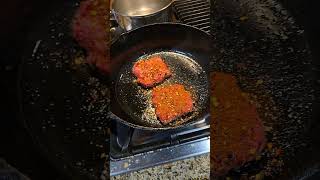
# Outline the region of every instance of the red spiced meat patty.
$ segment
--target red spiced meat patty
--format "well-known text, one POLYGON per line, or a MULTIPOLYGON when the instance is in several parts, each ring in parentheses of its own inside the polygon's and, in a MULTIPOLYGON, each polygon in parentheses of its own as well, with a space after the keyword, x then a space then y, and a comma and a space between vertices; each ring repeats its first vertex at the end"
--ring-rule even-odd
POLYGON ((161 58, 161 57, 156 56, 146 60, 140 60, 134 64, 133 70, 133 74, 137 77, 137 82, 145 87, 152 87, 164 81, 164 79, 170 76, 171 76, 171 72, 167 65, 161 58))
POLYGON ((174 84, 172 85, 168 85, 154 88, 152 92, 152 103, 155 108, 157 117, 158 117, 161 122, 165 125, 169 123, 179 117, 192 111, 193 107, 193 102, 192 97, 190 92, 185 89, 183 85, 178 84, 174 84))

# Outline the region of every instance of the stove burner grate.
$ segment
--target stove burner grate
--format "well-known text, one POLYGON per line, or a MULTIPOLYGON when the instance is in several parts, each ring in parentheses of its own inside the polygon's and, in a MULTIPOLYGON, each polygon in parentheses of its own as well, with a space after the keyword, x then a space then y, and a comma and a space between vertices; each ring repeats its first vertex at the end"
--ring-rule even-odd
POLYGON ((193 26, 209 33, 210 33, 210 1, 208 0, 178 0, 174 2, 173 6, 177 17, 182 23, 193 26))

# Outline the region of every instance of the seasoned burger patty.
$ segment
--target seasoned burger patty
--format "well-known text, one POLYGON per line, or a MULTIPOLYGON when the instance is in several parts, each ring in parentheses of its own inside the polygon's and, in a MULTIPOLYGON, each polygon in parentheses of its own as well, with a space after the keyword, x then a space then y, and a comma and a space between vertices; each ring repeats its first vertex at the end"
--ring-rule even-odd
POLYGON ((213 174, 217 176, 224 175, 233 168, 238 167, 249 161, 253 160, 260 151, 264 148, 266 141, 263 125, 259 117, 255 106, 250 103, 248 98, 240 89, 237 84, 235 77, 229 74, 219 72, 211 73, 211 124, 212 122, 211 131, 211 161, 213 165, 213 174))
POLYGON ((72 23, 72 32, 73 36, 77 41, 81 47, 85 49, 87 54, 86 61, 91 64, 97 67, 101 72, 105 73, 109 73, 111 69, 110 65, 109 50, 109 35, 108 31, 109 25, 108 26, 109 18, 109 13, 107 13, 109 8, 107 0, 85 0, 80 3, 80 5, 75 14, 72 23))
POLYGON ((186 90, 183 85, 178 84, 174 84, 172 85, 168 85, 154 88, 152 92, 152 103, 155 108, 157 117, 158 117, 161 122, 165 125, 169 123, 179 117, 192 111, 193 107, 193 102, 192 98, 191 93, 186 90))
POLYGON ((132 69, 133 73, 137 78, 137 82, 145 87, 152 87, 157 84, 162 82, 166 78, 170 76, 171 76, 171 72, 167 65, 161 58, 161 57, 156 56, 146 60, 140 60, 134 64, 133 71, 132 69))

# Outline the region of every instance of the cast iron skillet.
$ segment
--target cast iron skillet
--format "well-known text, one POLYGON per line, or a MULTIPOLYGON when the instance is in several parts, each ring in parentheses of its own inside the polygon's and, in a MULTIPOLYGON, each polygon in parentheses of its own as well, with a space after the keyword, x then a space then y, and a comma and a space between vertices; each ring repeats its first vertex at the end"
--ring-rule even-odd
POLYGON ((192 124, 208 116, 208 81, 207 76, 211 49, 210 46, 210 35, 205 32, 187 25, 167 23, 156 24, 148 25, 121 35, 119 39, 114 42, 111 47, 111 61, 116 64, 111 75, 112 84, 111 95, 111 111, 114 118, 127 125, 136 128, 148 130, 163 130, 176 128, 192 124), (166 125, 162 125, 155 115, 150 101, 150 95, 152 88, 146 89, 134 82, 135 78, 132 72, 133 64, 141 58, 147 58, 151 56, 161 56, 168 65, 174 75, 157 86, 169 84, 178 83, 183 85, 193 94, 194 107, 193 111, 185 115, 166 125))

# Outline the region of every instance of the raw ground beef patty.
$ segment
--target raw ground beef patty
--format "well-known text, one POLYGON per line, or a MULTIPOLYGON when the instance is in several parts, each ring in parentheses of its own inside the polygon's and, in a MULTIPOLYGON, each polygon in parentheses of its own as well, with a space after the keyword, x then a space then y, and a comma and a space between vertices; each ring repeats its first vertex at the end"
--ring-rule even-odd
POLYGON ((157 84, 162 82, 166 78, 170 76, 171 76, 171 72, 167 65, 161 58, 161 57, 156 56, 146 60, 140 60, 135 63, 133 67, 133 73, 137 78, 137 82, 145 87, 152 87, 157 84))
POLYGON ((193 107, 193 102, 192 98, 191 93, 186 90, 183 85, 178 84, 174 84, 172 85, 168 85, 154 88, 152 92, 152 103, 155 108, 157 117, 158 117, 161 122, 165 125, 169 123, 179 117, 192 111, 193 107))
POLYGON ((242 166, 245 163, 255 159, 257 155, 261 152, 265 145, 266 141, 263 125, 259 117, 255 106, 250 103, 246 94, 241 91, 237 84, 236 78, 229 74, 218 72, 211 73, 211 119, 211 160, 213 167, 212 171, 214 176, 218 176, 225 175, 230 170, 236 167, 242 166))

